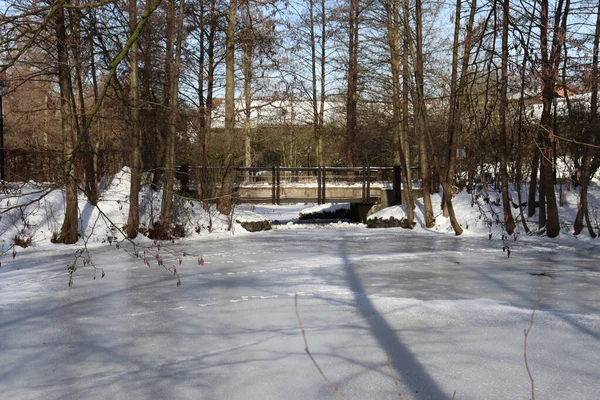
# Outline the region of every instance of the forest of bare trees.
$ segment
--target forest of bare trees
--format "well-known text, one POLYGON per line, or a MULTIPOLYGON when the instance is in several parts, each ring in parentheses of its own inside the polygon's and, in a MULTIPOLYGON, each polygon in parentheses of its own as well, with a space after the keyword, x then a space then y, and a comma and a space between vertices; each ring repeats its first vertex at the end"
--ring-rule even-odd
MULTIPOLYGON (((594 237, 587 204, 587 189, 600 164, 598 117, 598 49, 600 33, 600 3, 583 0, 478 0, 449 2, 414 0, 258 0, 105 0, 7 1, 0 2, 0 80, 8 87, 3 98, 4 150, 10 159, 32 161, 39 176, 65 187, 67 210, 57 243, 77 242, 77 195, 81 191, 92 205, 97 202, 100 175, 128 165, 131 172, 130 212, 126 232, 131 239, 137 235, 139 222, 138 197, 143 178, 162 191, 162 206, 154 234, 157 238, 170 237, 176 165, 186 164, 218 168, 219 177, 202 180, 198 196, 213 200, 224 214, 231 206, 232 169, 237 166, 309 166, 313 152, 312 166, 401 166, 408 199, 408 223, 413 224, 411 183, 423 187, 426 225, 434 226, 434 211, 429 197, 438 181, 443 191, 443 207, 457 235, 463 231, 453 211, 453 194, 491 176, 501 190, 505 230, 510 235, 519 222, 528 231, 524 216, 539 212, 540 226, 549 238, 559 235, 559 202, 554 188, 560 183, 577 186, 581 200, 574 228, 577 234, 585 228, 594 237), (510 185, 516 187, 518 198, 509 197, 510 185), (568 177, 556 165, 570 165, 568 177), (419 166, 419 176, 412 176, 410 166, 419 166), (261 124, 259 115, 276 117, 261 124)), ((6 180, 19 181, 32 178, 21 174, 24 168, 15 163, 6 180)))

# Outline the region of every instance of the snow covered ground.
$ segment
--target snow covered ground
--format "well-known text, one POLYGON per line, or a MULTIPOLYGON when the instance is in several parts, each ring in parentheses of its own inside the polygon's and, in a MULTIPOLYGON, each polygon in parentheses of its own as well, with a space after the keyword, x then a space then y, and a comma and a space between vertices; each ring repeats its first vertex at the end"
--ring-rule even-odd
MULTIPOLYGON (((576 192, 568 192, 561 215, 565 215, 563 235, 556 239, 521 234, 503 241, 493 215, 498 211, 488 201, 471 205, 473 198, 465 193, 454 201, 466 234, 457 237, 448 231, 447 221, 440 217, 435 229, 368 229, 363 225, 336 223, 321 225, 279 225, 270 232, 247 233, 237 224, 228 232, 226 218, 205 212, 200 204, 181 205, 181 216, 193 233, 181 241, 157 243, 141 238, 136 249, 130 242, 108 243, 107 237, 113 234, 120 241, 119 231, 101 223, 84 223, 90 260, 106 274, 82 263, 87 253, 78 258, 71 288, 67 266, 74 262, 85 241, 73 246, 51 245, 47 240, 60 220, 60 193, 33 212, 26 207, 2 216, 2 251, 7 251, 15 234, 32 236, 33 246, 8 251, 0 259, 0 399, 318 399, 337 398, 306 355, 294 305, 295 294, 311 353, 346 399, 396 399, 395 375, 405 399, 450 399, 456 390, 456 399, 531 399, 531 386, 523 358, 524 331, 529 325, 533 306, 542 298, 528 341, 528 361, 534 378, 537 399, 597 399, 600 388, 600 241, 584 234, 575 239, 569 232, 569 219, 576 208, 576 192)), ((126 177, 108 182, 99 208, 119 225, 126 215, 126 177)), ((239 218, 259 218, 290 222, 309 206, 243 206, 236 209, 239 218)), ((86 221, 103 220, 97 210, 89 209, 86 221)), ((150 192, 145 193, 146 208, 157 209, 150 192)), ((3 208, 23 200, 2 198, 3 208)), ((399 208, 380 212, 401 216, 403 211, 399 208)), ((596 203, 599 193, 596 186, 589 197, 596 203)))

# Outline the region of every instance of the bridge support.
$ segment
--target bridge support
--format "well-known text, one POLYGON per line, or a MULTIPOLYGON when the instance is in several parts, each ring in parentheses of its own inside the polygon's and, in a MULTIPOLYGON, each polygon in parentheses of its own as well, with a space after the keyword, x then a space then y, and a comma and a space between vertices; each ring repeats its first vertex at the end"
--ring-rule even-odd
POLYGON ((366 223, 367 221, 368 214, 372 207, 373 207, 374 203, 350 203, 350 219, 355 222, 366 223))
POLYGON ((317 167, 317 200, 318 204, 326 204, 326 167, 317 167))
POLYGON ((362 203, 369 203, 370 201, 370 186, 371 182, 370 179, 371 171, 370 167, 363 167, 362 170, 362 203))
POLYGON ((321 167, 319 166, 317 170, 317 202, 319 205, 323 204, 322 198, 321 187, 322 182, 321 167))
POLYGON ((280 205, 281 188, 280 171, 280 167, 273 166, 272 169, 272 181, 271 185, 272 189, 272 204, 276 205, 280 205))

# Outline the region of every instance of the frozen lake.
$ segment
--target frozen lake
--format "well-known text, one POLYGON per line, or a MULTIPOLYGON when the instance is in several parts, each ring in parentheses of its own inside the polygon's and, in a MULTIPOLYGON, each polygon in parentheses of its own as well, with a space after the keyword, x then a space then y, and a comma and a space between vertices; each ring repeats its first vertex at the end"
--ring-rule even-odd
POLYGON ((595 399, 600 389, 600 255, 592 242, 522 237, 510 242, 510 259, 502 249, 502 241, 473 236, 458 237, 428 232, 417 233, 394 229, 376 230, 357 227, 342 229, 281 230, 165 244, 160 252, 167 265, 176 264, 182 285, 150 258, 151 268, 114 246, 96 245, 90 249, 95 263, 106 270, 106 278, 93 280, 92 268, 79 266, 71 289, 65 267, 73 260, 74 247, 41 247, 22 251, 14 261, 3 258, 0 275, 0 397, 10 399, 328 399, 337 398, 307 357, 294 309, 294 295, 299 294, 299 310, 312 354, 346 399, 398 399, 386 354, 388 350, 405 399, 450 399, 455 390, 457 399, 530 399, 531 389, 523 358, 523 335, 538 297, 543 298, 529 338, 529 363, 536 382, 536 399, 595 399), (177 261, 182 252, 202 254, 206 263, 201 267, 194 256, 177 261))

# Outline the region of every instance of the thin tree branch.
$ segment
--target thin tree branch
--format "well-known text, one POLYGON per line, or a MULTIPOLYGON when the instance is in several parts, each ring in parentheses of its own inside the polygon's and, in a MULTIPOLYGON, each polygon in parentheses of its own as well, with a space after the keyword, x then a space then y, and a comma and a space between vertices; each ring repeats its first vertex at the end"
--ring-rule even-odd
POLYGON ((405 398, 401 392, 401 390, 399 384, 397 375, 394 369, 393 370, 390 353, 388 350, 387 355, 387 357, 388 365, 393 376, 396 389, 398 393, 401 400, 405 400, 405 398))
POLYGON ((305 346, 305 351, 321 375, 330 387, 336 394, 340 400, 344 400, 344 398, 338 390, 333 384, 327 377, 311 353, 308 345, 304 327, 303 327, 299 313, 298 306, 298 293, 295 296, 295 310, 297 318, 298 323, 301 330, 305 346))
POLYGON ((528 361, 527 353, 527 349, 528 337, 531 330, 534 324, 534 318, 535 312, 538 308, 541 302, 542 298, 539 298, 536 304, 533 309, 531 316, 530 323, 527 329, 524 330, 524 359, 527 372, 531 382, 531 400, 535 400, 535 390, 534 379, 531 372, 528 361))

